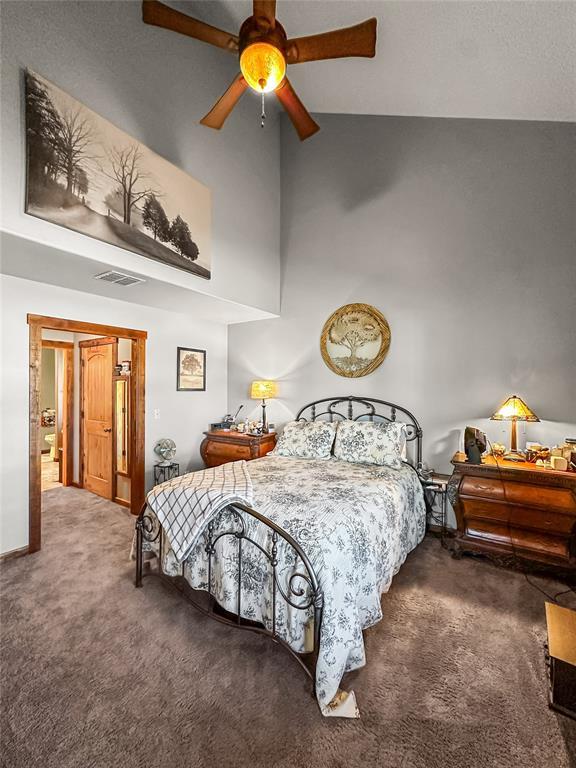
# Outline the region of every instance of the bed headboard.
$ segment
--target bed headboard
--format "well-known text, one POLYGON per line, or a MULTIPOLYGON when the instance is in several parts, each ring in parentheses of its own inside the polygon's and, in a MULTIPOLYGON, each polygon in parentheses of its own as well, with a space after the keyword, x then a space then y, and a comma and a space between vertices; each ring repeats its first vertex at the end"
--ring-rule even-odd
POLYGON ((331 421, 340 420, 364 420, 373 421, 377 420, 390 422, 399 421, 406 424, 406 435, 407 443, 414 443, 414 449, 411 463, 419 470, 422 464, 422 430, 418 422, 411 412, 400 406, 383 400, 364 397, 342 396, 314 401, 301 408, 296 416, 296 420, 314 421, 321 419, 331 421))

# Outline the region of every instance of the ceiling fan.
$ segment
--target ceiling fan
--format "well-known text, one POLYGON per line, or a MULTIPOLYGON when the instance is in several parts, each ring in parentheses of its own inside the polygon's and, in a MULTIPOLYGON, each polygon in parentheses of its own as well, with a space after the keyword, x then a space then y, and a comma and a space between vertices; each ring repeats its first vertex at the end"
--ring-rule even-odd
POLYGON ((290 118, 301 140, 305 140, 320 129, 299 99, 286 75, 286 65, 344 57, 373 57, 375 53, 377 19, 373 18, 351 27, 288 40, 284 27, 276 19, 276 0, 253 0, 253 14, 244 21, 237 35, 229 33, 180 12, 155 0, 142 0, 143 19, 145 23, 165 28, 211 44, 239 56, 240 73, 206 116, 200 121, 203 125, 219 130, 248 86, 261 95, 273 91, 290 118))

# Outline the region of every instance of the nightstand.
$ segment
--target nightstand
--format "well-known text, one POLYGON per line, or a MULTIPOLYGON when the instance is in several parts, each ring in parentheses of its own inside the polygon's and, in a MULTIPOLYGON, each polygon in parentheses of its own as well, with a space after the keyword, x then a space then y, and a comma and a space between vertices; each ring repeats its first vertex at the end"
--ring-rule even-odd
POLYGON ((519 558, 543 566, 556 566, 573 574, 576 569, 576 474, 546 469, 524 461, 516 462, 484 456, 481 464, 468 463, 464 454, 456 453, 452 461, 454 469, 448 485, 448 496, 455 510, 457 521, 457 532, 453 542, 456 556, 464 552, 484 553, 507 564, 515 564, 519 558))
POLYGON ((427 516, 427 525, 428 529, 435 533, 439 533, 442 543, 446 534, 447 518, 447 489, 450 476, 436 473, 435 472, 428 477, 422 477, 421 481, 424 492, 427 516))
POLYGON ((263 457, 276 446, 276 433, 268 433, 261 435, 249 435, 235 431, 213 430, 204 433, 205 437, 200 448, 201 455, 206 467, 214 467, 229 462, 243 459, 247 461, 263 457))
POLYGON ((169 480, 179 476, 179 464, 175 462, 172 462, 168 464, 154 464, 154 484, 155 486, 163 483, 169 480))

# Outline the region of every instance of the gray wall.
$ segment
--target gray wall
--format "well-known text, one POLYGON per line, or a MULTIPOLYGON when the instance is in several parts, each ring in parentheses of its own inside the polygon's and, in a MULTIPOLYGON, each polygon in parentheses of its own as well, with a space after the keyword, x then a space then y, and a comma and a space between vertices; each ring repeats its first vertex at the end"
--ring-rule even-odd
MULTIPOLYGON (((221 131, 206 128, 198 123, 229 85, 238 72, 238 59, 212 46, 142 23, 141 1, 77 0, 36 2, 3 0, 0 5, 2 78, 0 91, 2 147, 0 160, 3 195, 0 216, 2 229, 117 268, 235 301, 241 294, 247 303, 275 312, 279 301, 279 230, 280 200, 279 128, 276 112, 271 108, 265 131, 259 127, 260 106, 256 93, 246 93, 221 131), (22 73, 26 68, 33 70, 210 188, 212 195, 212 277, 209 281, 24 214, 25 166, 23 91, 22 73)), ((202 18, 203 5, 183 3, 182 7, 202 18)))
POLYGON ((282 278, 280 319, 243 324, 229 328, 229 407, 246 401, 248 415, 255 405, 246 399, 249 380, 259 376, 279 379, 281 397, 269 407, 269 419, 281 422, 291 417, 300 405, 319 397, 350 393, 376 396, 406 405, 422 421, 425 459, 438 469, 448 470, 450 456, 458 448, 462 427, 469 423, 483 428, 494 439, 509 440, 509 425, 485 420, 506 396, 517 391, 544 421, 520 429, 519 439, 559 440, 576 431, 576 183, 575 125, 558 123, 321 115, 322 132, 301 145, 288 124, 282 124, 282 278), (349 302, 367 302, 382 310, 390 325, 393 339, 386 360, 374 374, 357 380, 340 378, 327 368, 320 357, 319 337, 324 322, 333 310, 349 302))
MULTIPOLYGON (((227 410, 227 331, 225 326, 186 315, 99 296, 4 275, 0 275, 0 352, 1 356, 0 465, 0 554, 25 546, 28 540, 28 433, 29 429, 28 378, 29 373, 27 313, 144 330, 148 332, 146 347, 145 460, 147 489, 153 486, 153 465, 159 460, 153 449, 159 439, 170 436, 176 443, 181 472, 197 469, 202 465, 199 449, 203 434, 210 421, 220 418, 227 410), (207 355, 207 386, 205 392, 176 392, 176 350, 178 346, 206 349, 207 355)), ((62 334, 49 333, 50 338, 67 338, 62 334)), ((78 381, 78 366, 74 382, 78 381)))
MULTIPOLYGON (((229 85, 238 70, 237 60, 224 52, 180 35, 142 24, 140 0, 126 1, 0 2, 1 55, 0 130, 2 136, 0 160, 1 178, 0 227, 18 235, 9 246, 27 259, 26 238, 92 260, 156 280, 229 299, 244 298, 246 303, 275 311, 279 302, 280 135, 275 111, 271 110, 265 131, 260 129, 258 96, 246 94, 221 132, 205 128, 197 123, 229 85), (210 282, 24 214, 25 165, 22 72, 26 67, 34 70, 212 189, 212 278, 210 282)), ((227 332, 220 322, 206 322, 197 308, 196 294, 191 291, 187 310, 171 311, 136 304, 138 294, 118 293, 118 300, 9 277, 0 276, 2 375, 1 450, 0 553, 26 546, 28 538, 28 403, 27 399, 28 355, 26 312, 147 330, 146 425, 147 484, 151 486, 155 442, 166 435, 176 440, 181 470, 200 466, 199 446, 208 422, 222 417, 227 407, 227 332), (175 392, 175 357, 177 345, 207 349, 207 392, 175 392)), ((66 283, 68 275, 52 270, 52 279, 66 283)), ((205 9, 193 4, 200 18, 205 9)))

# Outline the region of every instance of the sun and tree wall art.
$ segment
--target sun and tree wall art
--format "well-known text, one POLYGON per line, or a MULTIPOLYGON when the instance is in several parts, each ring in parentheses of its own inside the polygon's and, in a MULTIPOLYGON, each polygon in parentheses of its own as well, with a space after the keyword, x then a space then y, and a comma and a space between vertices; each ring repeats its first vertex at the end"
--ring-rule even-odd
POLYGON ((377 369, 383 361, 389 349, 391 338, 390 328, 383 314, 373 306, 360 303, 346 305, 335 311, 325 323, 321 335, 321 351, 324 362, 334 372, 341 376, 354 378, 368 375, 377 369))
POLYGON ((208 188, 37 74, 27 71, 25 78, 27 169, 26 213, 208 279, 211 274, 211 194, 208 188))

